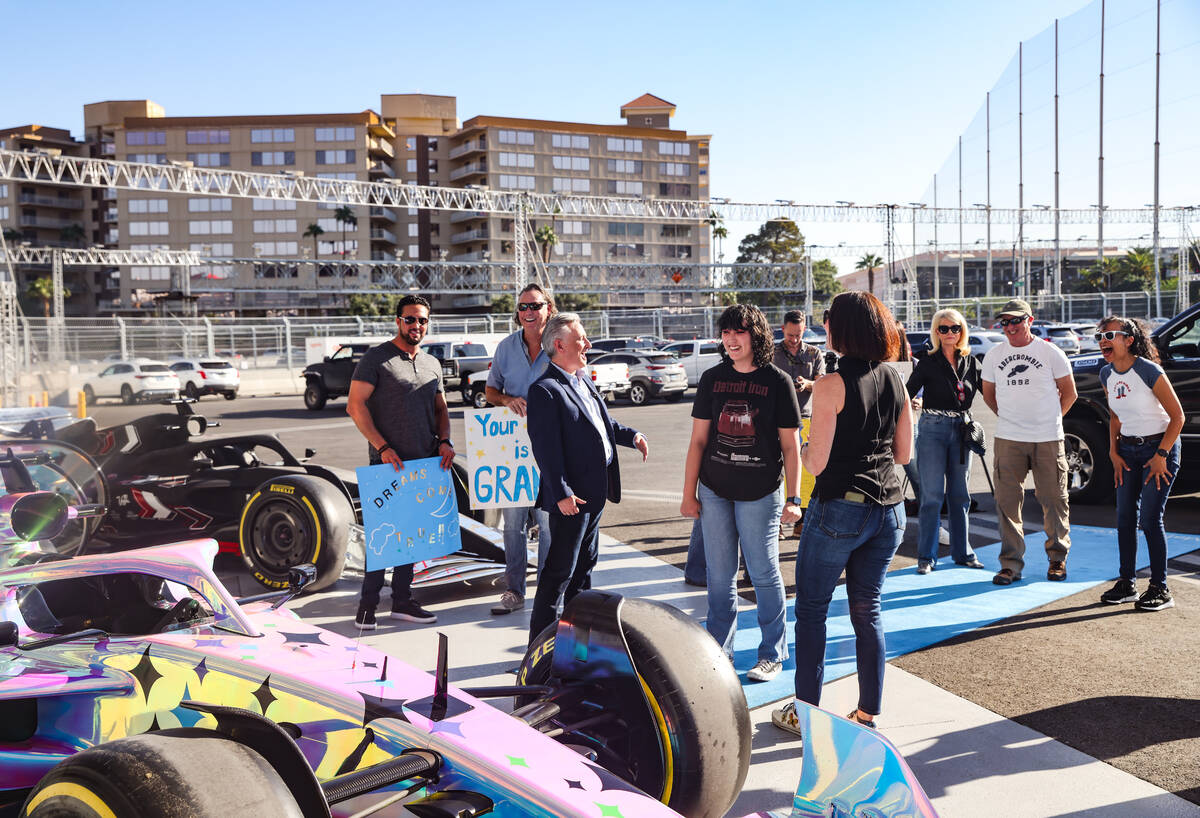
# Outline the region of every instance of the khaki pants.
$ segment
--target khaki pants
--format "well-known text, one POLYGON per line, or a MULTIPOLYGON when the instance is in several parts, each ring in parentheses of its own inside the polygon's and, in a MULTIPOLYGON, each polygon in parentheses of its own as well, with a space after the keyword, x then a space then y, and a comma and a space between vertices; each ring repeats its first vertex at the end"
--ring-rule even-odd
POLYGON ((1035 486, 1035 495, 1042 506, 1046 539, 1045 548, 1049 561, 1064 561, 1070 548, 1068 492, 1068 471, 1063 440, 1031 443, 995 438, 994 443, 994 467, 995 495, 1001 540, 1000 564, 1020 578, 1024 565, 1025 540, 1022 519, 1025 477, 1032 470, 1035 486))

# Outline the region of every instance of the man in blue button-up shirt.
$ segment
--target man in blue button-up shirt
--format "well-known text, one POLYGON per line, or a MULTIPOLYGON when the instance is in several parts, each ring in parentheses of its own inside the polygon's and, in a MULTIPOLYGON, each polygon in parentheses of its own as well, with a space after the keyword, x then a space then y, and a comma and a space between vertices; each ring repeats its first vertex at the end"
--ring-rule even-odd
POLYGON ((530 645, 555 620, 559 593, 567 605, 580 590, 590 588, 591 571, 598 559, 598 525, 605 503, 620 501, 620 469, 614 446, 622 445, 638 449, 646 460, 649 448, 646 437, 612 419, 588 375, 585 353, 591 347, 577 314, 561 313, 548 320, 541 343, 551 360, 544 374, 530 386, 527 396, 530 440, 541 478, 538 505, 549 513, 551 541, 547 556, 541 567, 530 619, 530 645))
MULTIPOLYGON (((491 405, 506 407, 519 416, 526 416, 526 397, 529 386, 545 372, 549 359, 541 347, 542 334, 548 320, 555 312, 553 300, 541 286, 534 283, 525 287, 518 296, 516 318, 520 328, 502 341, 497 347, 488 376, 485 392, 486 399, 491 405)), ((498 603, 490 609, 493 615, 507 614, 524 608, 528 557, 526 533, 527 526, 537 524, 539 533, 539 566, 544 563, 550 540, 548 516, 545 511, 530 506, 501 509, 506 560, 506 588, 498 603)))

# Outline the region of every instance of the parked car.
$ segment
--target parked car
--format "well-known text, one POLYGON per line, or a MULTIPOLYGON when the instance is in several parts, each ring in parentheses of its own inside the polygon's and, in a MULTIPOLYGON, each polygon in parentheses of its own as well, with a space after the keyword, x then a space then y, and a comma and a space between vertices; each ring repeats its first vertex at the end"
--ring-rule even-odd
POLYGON ((202 395, 219 394, 229 401, 236 398, 240 384, 240 372, 228 361, 205 358, 192 358, 190 359, 175 359, 169 363, 169 368, 178 376, 183 394, 192 399, 199 399, 202 395))
POLYGON ((968 341, 972 355, 981 361, 989 349, 1005 342, 1005 337, 1002 333, 984 330, 977 331, 973 329, 969 332, 968 341))
POLYGON ((1097 323, 1071 323, 1069 325, 1076 333, 1080 339, 1080 354, 1099 353, 1099 343, 1094 337, 1097 327, 1097 323))
POLYGON ((680 400, 688 387, 688 374, 675 356, 665 351, 642 351, 624 350, 599 357, 593 363, 597 365, 610 364, 626 364, 629 368, 630 385, 627 397, 635 405, 641 405, 658 396, 672 402, 680 400))
MULTIPOLYGON (((630 390, 629 367, 623 364, 588 364, 588 370, 592 381, 606 402, 611 402, 619 395, 627 395, 630 390)), ((469 398, 466 402, 478 410, 490 405, 486 397, 486 385, 488 369, 473 372, 468 378, 469 398)))
POLYGON ((432 355, 441 362, 444 388, 448 394, 452 390, 459 390, 464 403, 470 403, 472 398, 469 377, 473 373, 481 371, 486 372, 490 367, 493 357, 484 344, 469 342, 435 342, 424 343, 422 350, 432 355))
POLYGON ((1030 327, 1033 334, 1055 345, 1068 355, 1079 354, 1080 350, 1080 341, 1074 330, 1070 326, 1059 324, 1039 324, 1035 323, 1030 327))
POLYGON ((657 338, 645 336, 634 336, 632 337, 619 337, 590 340, 592 353, 598 355, 603 352, 610 352, 627 349, 643 349, 650 350, 657 349, 657 338))
POLYGON ((112 364, 85 382, 83 389, 88 404, 94 404, 98 398, 118 398, 125 404, 158 399, 177 399, 180 391, 180 380, 165 363, 147 358, 136 358, 112 364))
POLYGON ((367 343, 342 344, 332 355, 325 357, 322 362, 310 364, 301 371, 306 383, 304 394, 304 403, 307 408, 314 411, 322 409, 328 400, 347 395, 354 370, 362 356, 372 345, 367 343))
POLYGON ((720 363, 720 339, 698 339, 697 340, 676 342, 664 347, 662 351, 675 355, 680 363, 684 368, 687 376, 688 386, 693 387, 697 386, 701 375, 710 368, 720 363))
MULTIPOLYGON (((1079 398, 1063 419, 1069 475, 1069 486, 1072 500, 1085 503, 1100 503, 1112 498, 1114 489, 1113 468, 1109 456, 1109 410, 1105 393, 1099 381, 1099 371, 1106 364, 1099 354, 1075 356, 1071 362, 1079 398)), ((1180 438, 1183 450, 1174 493, 1179 494, 1195 491, 1200 480, 1200 412, 1200 305, 1195 305, 1152 332, 1151 339, 1159 353, 1161 365, 1176 391, 1185 414, 1184 426, 1180 438)))
POLYGON ((913 360, 916 361, 921 359, 932 349, 930 336, 928 331, 908 331, 905 334, 909 344, 913 360))

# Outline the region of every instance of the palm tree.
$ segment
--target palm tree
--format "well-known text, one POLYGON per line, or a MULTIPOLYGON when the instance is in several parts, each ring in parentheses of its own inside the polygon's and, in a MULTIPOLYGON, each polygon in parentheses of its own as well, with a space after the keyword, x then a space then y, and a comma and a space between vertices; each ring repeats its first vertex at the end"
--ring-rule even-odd
POLYGON ((554 245, 558 243, 558 238, 551 225, 547 224, 537 229, 535 233, 535 240, 540 247, 543 263, 548 263, 551 249, 554 245))
POLYGON ((325 233, 324 229, 318 224, 314 223, 310 223, 305 230, 303 234, 304 237, 312 237, 313 243, 313 253, 314 261, 319 257, 318 248, 318 237, 325 233))
MULTIPOLYGON (((54 296, 53 283, 50 277, 46 276, 29 281, 25 293, 30 298, 42 301, 44 316, 50 319, 50 306, 54 296)), ((63 293, 63 299, 71 297, 71 291, 64 286, 63 293)))
POLYGON ((20 231, 7 226, 3 228, 3 237, 6 242, 20 242, 24 240, 24 234, 20 231))
POLYGON ((1123 286, 1131 286, 1135 289, 1145 289, 1153 279, 1154 267, 1154 255, 1152 249, 1141 247, 1135 247, 1126 252, 1125 256, 1120 259, 1119 266, 1123 286))
POLYGON ((724 226, 722 217, 715 211, 711 211, 708 217, 705 221, 710 226, 712 237, 717 240, 717 261, 723 260, 723 242, 728 236, 728 229, 724 226))
POLYGON ((875 278, 875 268, 882 266, 883 260, 877 255, 871 253, 867 253, 856 263, 855 270, 867 270, 868 276, 868 291, 874 294, 875 278))
POLYGON ((335 210, 334 217, 337 222, 341 224, 342 230, 342 247, 341 254, 344 261, 347 246, 346 237, 347 224, 352 227, 357 227, 357 219, 352 208, 348 206, 344 205, 335 210))
POLYGON ((63 227, 60 231, 60 239, 65 243, 80 245, 86 240, 87 234, 85 230, 80 224, 74 223, 63 227))

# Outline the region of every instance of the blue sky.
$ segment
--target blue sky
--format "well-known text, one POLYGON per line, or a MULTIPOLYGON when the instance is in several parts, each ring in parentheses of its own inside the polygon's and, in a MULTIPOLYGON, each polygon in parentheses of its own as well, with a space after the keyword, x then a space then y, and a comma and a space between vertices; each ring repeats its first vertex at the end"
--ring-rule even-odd
MULTIPOLYGON (((765 2, 484 3, 467 0, 453 3, 173 2, 20 2, 2 0, 10 81, 0 88, 1 126, 36 122, 82 130, 82 104, 105 99, 152 98, 173 115, 292 113, 378 109, 380 93, 425 92, 457 96, 459 118, 488 114, 594 122, 617 122, 619 105, 648 91, 676 103, 675 127, 712 135, 712 195, 744 200, 903 202, 921 199, 962 133, 967 133, 989 90, 1012 72, 1017 45, 1086 6, 1081 0, 765 2)), ((1164 6, 1191 23, 1200 0, 1165 0, 1164 6)), ((1110 0, 1109 7, 1135 7, 1153 9, 1153 0, 1110 0)), ((1197 38, 1173 33, 1179 46, 1197 38)))

